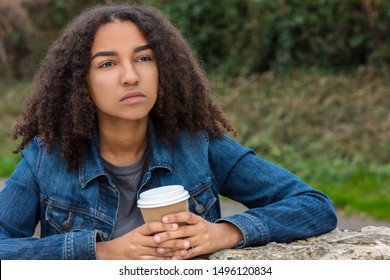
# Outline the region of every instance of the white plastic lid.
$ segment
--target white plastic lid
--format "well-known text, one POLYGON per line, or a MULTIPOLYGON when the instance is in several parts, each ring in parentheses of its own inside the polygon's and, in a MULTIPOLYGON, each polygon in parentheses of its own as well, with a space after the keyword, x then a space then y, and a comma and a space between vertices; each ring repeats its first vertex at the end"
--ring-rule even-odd
POLYGON ((189 198, 189 194, 187 190, 186 191, 182 185, 168 185, 170 186, 165 186, 149 190, 141 193, 136 205, 140 208, 150 208, 166 206, 180 202, 189 198))

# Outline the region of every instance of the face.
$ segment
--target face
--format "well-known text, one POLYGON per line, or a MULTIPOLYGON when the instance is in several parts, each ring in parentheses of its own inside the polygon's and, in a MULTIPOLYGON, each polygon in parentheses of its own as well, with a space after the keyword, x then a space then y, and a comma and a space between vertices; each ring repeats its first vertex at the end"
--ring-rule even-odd
POLYGON ((87 79, 90 95, 95 105, 98 119, 100 125, 106 122, 133 121, 147 120, 148 115, 155 103, 157 98, 158 84, 158 71, 156 62, 152 50, 143 35, 135 24, 130 21, 117 21, 103 25, 99 28, 96 34, 92 45, 91 56, 91 63, 87 79))

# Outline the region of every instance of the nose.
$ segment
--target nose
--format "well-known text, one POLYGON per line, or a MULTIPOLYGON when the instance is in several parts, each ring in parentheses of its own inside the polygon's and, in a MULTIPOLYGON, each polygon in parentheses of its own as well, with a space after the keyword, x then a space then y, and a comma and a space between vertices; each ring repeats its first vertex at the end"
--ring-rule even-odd
POLYGON ((133 64, 129 62, 129 63, 124 64, 122 65, 121 84, 124 86, 134 85, 138 84, 139 80, 139 76, 137 71, 133 64))

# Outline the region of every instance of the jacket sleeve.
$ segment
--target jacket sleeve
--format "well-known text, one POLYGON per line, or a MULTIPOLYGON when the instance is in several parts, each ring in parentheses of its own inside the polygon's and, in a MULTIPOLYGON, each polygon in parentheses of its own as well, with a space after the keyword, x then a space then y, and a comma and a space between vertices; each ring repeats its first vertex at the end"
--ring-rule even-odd
POLYGON ((210 142, 210 158, 214 177, 219 188, 219 193, 245 205, 249 209, 243 213, 237 214, 219 220, 216 222, 229 222, 235 225, 242 231, 244 238, 239 247, 262 245, 272 242, 287 242, 312 236, 327 232, 335 228, 337 223, 337 218, 332 202, 328 196, 305 183, 295 175, 288 171, 256 156, 252 150, 244 148, 233 140, 225 136, 225 138, 210 142))
POLYGON ((96 248, 95 249, 97 231, 70 232, 70 233, 54 235, 42 238, 28 237, 20 238, 8 237, 2 227, 1 231, 0 248, 0 259, 5 260, 28 260, 32 259, 43 260, 63 260, 86 259, 94 259, 96 258, 95 254, 96 248))
POLYGON ((6 186, 0 193, 0 259, 4 260, 9 259, 94 259, 96 239, 98 235, 97 231, 85 231, 65 233, 42 238, 37 238, 33 237, 35 228, 39 220, 40 202, 39 190, 34 176, 36 159, 38 158, 38 146, 32 141, 29 146, 29 151, 24 155, 14 171, 10 179, 6 181, 6 186))

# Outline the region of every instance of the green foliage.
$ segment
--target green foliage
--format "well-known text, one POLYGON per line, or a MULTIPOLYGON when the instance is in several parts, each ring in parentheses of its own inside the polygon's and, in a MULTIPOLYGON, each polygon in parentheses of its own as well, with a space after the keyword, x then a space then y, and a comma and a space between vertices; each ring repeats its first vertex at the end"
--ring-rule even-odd
POLYGON ((317 183, 319 188, 330 195, 335 205, 340 209, 344 209, 347 214, 358 213, 362 213, 379 219, 390 220, 389 214, 390 210, 390 164, 378 165, 374 163, 353 162, 338 160, 332 167, 332 162, 327 163, 327 166, 323 167, 323 164, 318 163, 320 167, 329 170, 334 169, 334 173, 338 174, 338 180, 332 182, 327 178, 327 174, 324 174, 317 183))
POLYGON ((216 96, 237 127, 239 134, 239 140, 243 145, 254 149, 258 155, 287 169, 298 175, 313 186, 325 192, 331 197, 338 208, 343 208, 351 212, 364 212, 368 215, 382 219, 390 219, 390 140, 388 116, 388 90, 390 86, 387 72, 384 68, 379 75, 373 68, 363 68, 356 72, 332 74, 293 69, 291 75, 279 76, 271 72, 246 78, 225 79, 213 76, 212 83, 216 96))
POLYGON ((20 155, 13 155, 11 152, 14 147, 6 147, 2 146, 0 149, 0 177, 8 177, 12 173, 20 159, 20 155))
POLYGON ((28 92, 32 89, 32 85, 30 81, 18 81, 6 82, 2 81, 0 84, 0 146, 0 177, 6 177, 10 175, 20 159, 20 155, 15 155, 11 152, 16 148, 17 143, 11 140, 11 135, 14 124, 15 125, 17 116, 20 114, 22 107, 26 99, 28 92))
POLYGON ((309 155, 326 155, 330 158, 336 158, 341 157, 352 161, 358 152, 364 161, 372 161, 384 163, 390 162, 390 124, 388 120, 388 107, 390 109, 388 72, 385 68, 378 72, 372 68, 362 68, 358 71, 353 73, 328 74, 294 69, 290 75, 278 77, 272 72, 262 75, 256 75, 248 78, 224 79, 217 80, 214 85, 215 92, 227 111, 231 113, 234 122, 239 125, 241 138, 245 145, 249 146, 263 154, 279 154, 293 145, 294 149, 304 156, 309 155))
POLYGON ((180 29, 193 46, 208 72, 218 72, 229 76, 267 71, 273 69, 280 73, 287 73, 296 66, 323 67, 331 69, 352 68, 358 65, 375 65, 388 64, 390 60, 390 37, 389 32, 390 12, 390 0, 321 0, 317 1, 303 0, 228 0, 224 1, 200 0, 124 0, 120 1, 86 0, 24 0, 0 4, 0 13, 5 16, 0 19, 0 74, 4 77, 31 77, 49 44, 58 36, 58 31, 85 7, 100 3, 120 2, 149 4, 162 10, 180 29))
POLYGON ((364 64, 381 64, 390 62, 390 44, 389 37, 390 1, 334 0, 306 1, 298 0, 283 1, 267 0, 229 0, 224 2, 188 0, 172 0, 156 1, 150 0, 145 2, 153 4, 164 11, 177 25, 189 39, 209 71, 214 70, 231 75, 247 73, 261 72, 272 68, 281 73, 286 73, 295 66, 313 66, 334 69, 353 67, 364 64), (366 1, 372 4, 365 6, 366 1))
POLYGON ((231 74, 236 75, 245 72, 252 72, 261 59, 267 57, 267 51, 272 48, 273 24, 268 24, 267 28, 263 27, 261 23, 269 23, 276 20, 275 13, 276 9, 274 0, 263 3, 256 1, 246 1, 234 0, 224 1, 223 4, 212 1, 205 1, 189 0, 185 1, 165 0, 163 1, 145 1, 161 9, 178 27, 193 46, 200 59, 208 70, 216 70, 221 73, 231 74), (272 13, 264 13, 255 2, 259 2, 260 5, 265 6, 267 11, 272 11, 272 13), (269 36, 259 36, 262 32, 269 36))

